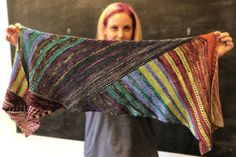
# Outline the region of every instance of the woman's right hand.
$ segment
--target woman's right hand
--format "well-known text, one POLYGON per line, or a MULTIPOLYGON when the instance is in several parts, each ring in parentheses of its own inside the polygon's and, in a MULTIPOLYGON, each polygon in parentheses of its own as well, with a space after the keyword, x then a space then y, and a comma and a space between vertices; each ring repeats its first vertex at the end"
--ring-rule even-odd
POLYGON ((6 40, 10 42, 12 45, 16 46, 17 44, 18 38, 18 34, 20 30, 20 28, 23 26, 19 23, 14 24, 16 25, 9 25, 6 30, 6 40))

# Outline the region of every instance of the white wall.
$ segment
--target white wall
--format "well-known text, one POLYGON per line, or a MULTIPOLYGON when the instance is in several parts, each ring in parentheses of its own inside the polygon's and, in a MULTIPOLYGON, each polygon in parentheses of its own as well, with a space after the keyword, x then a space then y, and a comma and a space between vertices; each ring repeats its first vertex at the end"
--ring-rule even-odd
MULTIPOLYGON (((24 135, 16 133, 16 127, 14 123, 10 119, 2 109, 0 109, 0 156, 4 156, 9 157, 18 156, 31 157, 33 153, 35 157, 67 157, 67 156, 74 157, 83 157, 83 142, 77 141, 65 140, 54 138, 43 137, 37 136, 31 136, 25 139, 24 135)), ((6 0, 1 0, 0 11, 0 70, 0 106, 1 108, 4 98, 6 89, 8 84, 11 71, 10 46, 8 42, 5 41, 5 30, 8 25, 7 10, 6 4, 6 0)))

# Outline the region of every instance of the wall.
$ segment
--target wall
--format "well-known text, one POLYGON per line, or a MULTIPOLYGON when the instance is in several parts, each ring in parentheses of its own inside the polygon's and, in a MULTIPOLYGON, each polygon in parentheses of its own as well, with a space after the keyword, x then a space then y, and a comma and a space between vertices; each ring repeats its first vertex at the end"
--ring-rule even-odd
MULTIPOLYGON (((142 23, 144 39, 152 39, 171 38, 197 35, 217 30, 229 31, 234 38, 236 38, 236 14, 235 10, 236 6, 236 0, 197 0, 193 1, 185 0, 147 0, 143 1, 127 0, 126 2, 133 6, 140 17, 142 23)), ((52 33, 77 35, 92 38, 94 38, 96 33, 96 22, 100 13, 104 7, 114 1, 108 0, 66 0, 68 1, 60 0, 51 1, 49 0, 34 0, 34 4, 29 0, 8 0, 9 16, 10 23, 19 22, 29 27, 52 33)), ((234 91, 236 90, 235 79, 236 79, 235 60, 236 57, 235 48, 230 53, 220 59, 220 89, 223 111, 225 122, 225 127, 214 132, 214 150, 206 156, 233 156, 236 152, 236 133, 235 135, 236 125, 235 120, 236 112, 234 91)), ((39 135, 78 140, 83 140, 84 120, 83 114, 71 113, 68 111, 60 111, 49 117, 42 119, 42 127, 35 133, 39 135)), ((180 126, 163 124, 154 120, 153 124, 157 127, 157 140, 160 150, 199 155, 197 142, 186 128, 180 126)))
MULTIPOLYGON (((56 138, 52 138, 40 136, 35 136, 35 135, 25 138, 23 135, 16 132, 16 127, 14 123, 6 114, 3 110, 0 110, 0 147, 1 149, 0 156, 4 156, 8 157, 19 156, 30 157, 33 153, 35 157, 55 157, 53 156, 62 157, 68 156, 73 157, 83 157, 83 142, 79 141, 65 140, 56 138), (40 147, 40 152, 39 150, 40 147)), ((8 24, 7 9, 6 0, 1 1, 0 10, 1 17, 0 18, 0 43, 1 47, 0 60, 0 90, 0 104, 4 103, 3 102, 6 90, 8 84, 11 71, 11 64, 10 47, 9 43, 5 41, 5 31, 8 24)))

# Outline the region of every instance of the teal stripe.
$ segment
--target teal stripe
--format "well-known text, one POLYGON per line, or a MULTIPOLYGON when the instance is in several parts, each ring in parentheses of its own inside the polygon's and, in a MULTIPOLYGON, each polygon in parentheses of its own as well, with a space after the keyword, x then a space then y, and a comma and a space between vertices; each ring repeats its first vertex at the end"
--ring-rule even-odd
POLYGON ((33 67, 29 76, 30 80, 31 81, 32 81, 32 77, 34 76, 35 71, 38 67, 42 61, 43 60, 44 60, 46 53, 53 47, 57 44, 58 44, 67 40, 71 38, 72 37, 67 36, 62 38, 56 39, 54 39, 54 41, 48 44, 46 44, 48 45, 40 50, 40 54, 35 63, 35 65, 33 65, 33 67))
POLYGON ((64 52, 68 49, 78 44, 82 43, 85 39, 86 38, 78 38, 80 39, 75 41, 75 42, 68 44, 67 44, 63 47, 57 50, 52 57, 48 60, 46 65, 43 67, 41 71, 38 75, 38 79, 33 82, 32 83, 31 87, 30 88, 31 90, 35 90, 33 89, 38 86, 38 84, 40 81, 44 73, 54 60, 64 52))
POLYGON ((28 52, 27 50, 28 54, 27 54, 28 56, 31 52, 30 53, 31 48, 33 45, 33 44, 39 36, 43 35, 43 33, 33 32, 29 35, 28 39, 29 39, 31 40, 27 40, 27 48, 28 52))
POLYGON ((150 95, 146 94, 142 87, 141 87, 131 75, 128 75, 127 78, 132 84, 132 86, 134 86, 137 90, 141 91, 138 93, 141 93, 151 105, 156 106, 156 108, 159 112, 158 115, 160 115, 166 119, 167 119, 165 115, 164 113, 163 115, 163 113, 160 109, 158 105, 157 106, 149 96, 150 95))
POLYGON ((154 115, 143 106, 139 103, 136 101, 135 100, 131 94, 130 96, 130 93, 118 82, 117 81, 114 85, 118 91, 122 93, 133 106, 135 106, 135 108, 137 108, 141 111, 142 111, 144 115, 148 117, 152 117, 155 118, 155 115, 154 115))
POLYGON ((125 99, 122 98, 118 95, 120 94, 117 94, 111 86, 109 86, 105 89, 106 93, 107 91, 109 95, 116 101, 120 104, 124 106, 125 108, 129 108, 128 109, 132 114, 132 115, 136 116, 140 116, 140 113, 133 109, 131 106, 127 105, 126 106, 126 102, 125 99))
POLYGON ((31 40, 27 40, 26 44, 27 42, 26 48, 23 48, 26 50, 23 50, 27 53, 22 53, 22 59, 23 57, 22 63, 27 77, 28 75, 29 77, 28 66, 28 61, 27 63, 30 53, 31 53, 30 51, 33 44, 36 40, 38 37, 42 35, 42 33, 34 32, 32 32, 32 34, 31 32, 27 38, 31 40))

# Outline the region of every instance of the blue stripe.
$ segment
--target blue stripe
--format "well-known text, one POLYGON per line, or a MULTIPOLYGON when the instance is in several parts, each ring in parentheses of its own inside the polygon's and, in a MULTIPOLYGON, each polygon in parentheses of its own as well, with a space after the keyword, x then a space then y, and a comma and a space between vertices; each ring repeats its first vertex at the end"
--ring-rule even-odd
POLYGON ((133 74, 136 79, 137 77, 137 81, 141 87, 142 88, 146 91, 144 92, 148 94, 146 95, 149 95, 152 101, 155 105, 157 107, 162 110, 163 116, 164 114, 169 122, 173 122, 177 123, 177 120, 175 116, 169 109, 162 99, 159 93, 154 88, 153 89, 151 84, 149 84, 150 86, 147 85, 148 81, 142 74, 141 72, 137 71, 137 72, 133 74))
POLYGON ((139 86, 139 88, 141 88, 143 87, 140 87, 140 83, 136 82, 138 80, 137 78, 133 78, 132 73, 136 72, 135 71, 126 76, 122 78, 123 83, 125 83, 136 96, 141 102, 147 106, 157 115, 158 119, 164 122, 165 122, 169 121, 167 119, 162 112, 159 107, 160 106, 154 107, 156 106, 154 102, 150 102, 149 100, 142 91, 135 86, 139 86))
MULTIPOLYGON (((190 128, 189 123, 195 124, 193 122, 193 117, 187 106, 179 94, 176 88, 176 87, 173 82, 172 77, 170 77, 168 73, 165 69, 161 62, 156 59, 154 59, 155 64, 158 66, 168 80, 174 90, 176 95, 179 99, 179 100, 184 108, 184 110, 186 110, 190 116, 191 123, 190 121, 188 124, 188 125, 190 128)), ((193 125, 195 133, 196 133, 195 136, 196 134, 197 138, 199 138, 197 134, 196 128, 196 127, 197 126, 193 125)))

